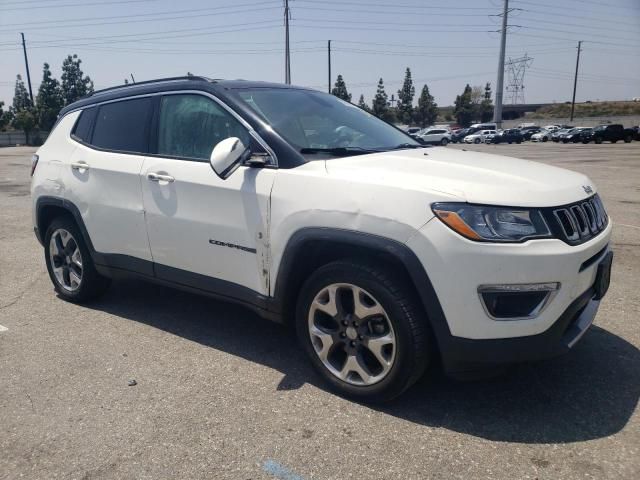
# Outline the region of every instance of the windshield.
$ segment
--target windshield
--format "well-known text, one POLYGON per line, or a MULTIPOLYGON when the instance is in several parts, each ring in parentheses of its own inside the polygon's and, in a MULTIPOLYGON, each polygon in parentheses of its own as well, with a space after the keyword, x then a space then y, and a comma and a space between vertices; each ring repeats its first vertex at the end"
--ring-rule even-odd
POLYGON ((295 148, 306 153, 318 153, 324 150, 332 150, 325 153, 343 157, 346 152, 358 152, 381 151, 399 148, 414 148, 423 146, 413 138, 354 105, 343 101, 332 95, 308 90, 257 88, 238 91, 239 97, 263 117, 272 127, 279 134, 295 148))

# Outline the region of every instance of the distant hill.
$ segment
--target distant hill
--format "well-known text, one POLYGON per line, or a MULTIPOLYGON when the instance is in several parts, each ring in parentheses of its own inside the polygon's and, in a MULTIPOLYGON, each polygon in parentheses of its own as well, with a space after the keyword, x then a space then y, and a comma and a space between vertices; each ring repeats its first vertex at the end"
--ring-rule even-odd
MULTIPOLYGON (((598 117, 617 116, 640 115, 640 102, 624 101, 607 101, 603 102, 588 102, 576 104, 574 117, 598 117)), ((565 118, 570 116, 571 108, 571 103, 565 103, 563 104, 556 104, 543 107, 535 112, 529 113, 524 117, 528 118, 565 118)))

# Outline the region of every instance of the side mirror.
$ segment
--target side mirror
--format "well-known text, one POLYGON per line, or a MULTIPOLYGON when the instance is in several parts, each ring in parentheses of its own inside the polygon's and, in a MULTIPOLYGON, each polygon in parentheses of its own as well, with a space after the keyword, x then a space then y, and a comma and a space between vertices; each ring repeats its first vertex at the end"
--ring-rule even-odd
POLYGON ((210 157, 210 164, 215 173, 222 179, 228 178, 242 162, 244 158, 249 152, 248 148, 238 137, 229 137, 215 145, 210 157))

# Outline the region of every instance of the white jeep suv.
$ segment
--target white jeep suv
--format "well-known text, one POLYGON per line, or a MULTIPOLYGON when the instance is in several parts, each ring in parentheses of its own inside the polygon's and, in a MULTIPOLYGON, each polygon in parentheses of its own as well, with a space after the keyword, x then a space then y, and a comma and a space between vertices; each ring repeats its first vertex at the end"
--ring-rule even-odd
POLYGON ((34 155, 32 167, 33 222, 55 290, 62 299, 84 303, 104 292, 112 279, 128 275, 246 305, 263 317, 296 326, 301 344, 318 372, 338 393, 362 400, 381 401, 397 396, 422 375, 431 360, 439 357, 446 372, 460 374, 508 363, 549 357, 569 350, 587 330, 608 287, 612 256, 609 245, 612 226, 593 184, 584 175, 536 163, 499 156, 420 145, 407 134, 342 100, 310 89, 248 81, 221 81, 192 76, 140 83, 103 90, 64 108, 46 143, 34 155))

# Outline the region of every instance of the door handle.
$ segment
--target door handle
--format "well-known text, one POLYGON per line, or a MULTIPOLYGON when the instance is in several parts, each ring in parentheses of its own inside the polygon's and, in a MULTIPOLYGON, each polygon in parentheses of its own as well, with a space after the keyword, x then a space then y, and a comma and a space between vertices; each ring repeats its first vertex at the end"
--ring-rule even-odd
POLYGON ((76 170, 80 171, 85 170, 83 171, 89 170, 90 166, 85 162, 81 161, 77 162, 75 162, 71 164, 71 168, 74 170, 76 170))
POLYGON ((160 174, 156 173, 148 173, 146 178, 150 181, 157 182, 164 182, 171 183, 175 181, 175 178, 169 175, 160 174))

